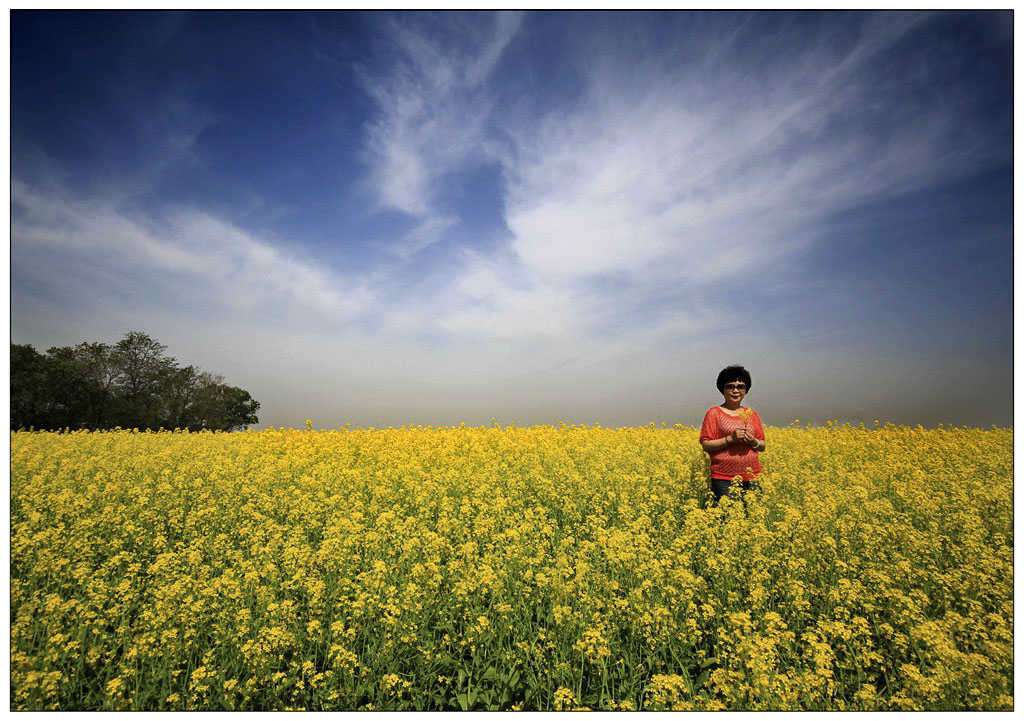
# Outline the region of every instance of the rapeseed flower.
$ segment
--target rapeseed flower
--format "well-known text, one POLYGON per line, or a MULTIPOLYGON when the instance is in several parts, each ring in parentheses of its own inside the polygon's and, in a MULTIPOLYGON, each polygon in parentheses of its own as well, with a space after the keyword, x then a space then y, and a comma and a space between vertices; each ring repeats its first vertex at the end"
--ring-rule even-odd
POLYGON ((85 710, 320 709, 519 709, 1007 710, 1013 707, 1013 583, 1012 429, 920 429, 885 424, 871 430, 840 425, 772 428, 757 501, 713 507, 697 431, 686 426, 611 429, 585 426, 311 430, 234 433, 11 433, 11 709, 85 710))

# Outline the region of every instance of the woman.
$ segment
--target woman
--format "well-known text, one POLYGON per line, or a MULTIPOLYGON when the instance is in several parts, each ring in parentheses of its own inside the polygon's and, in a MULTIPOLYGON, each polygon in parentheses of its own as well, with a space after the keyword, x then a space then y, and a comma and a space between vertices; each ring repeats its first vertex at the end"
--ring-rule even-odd
POLYGON ((741 476, 741 487, 743 491, 758 487, 752 481, 763 471, 757 454, 765 450, 766 446, 762 424, 756 412, 741 405, 752 384, 751 377, 748 371, 739 365, 731 365, 719 372, 716 384, 725 399, 721 405, 710 408, 705 415, 700 434, 700 443, 711 459, 710 469, 711 483, 716 507, 723 496, 728 496, 734 479, 741 476))

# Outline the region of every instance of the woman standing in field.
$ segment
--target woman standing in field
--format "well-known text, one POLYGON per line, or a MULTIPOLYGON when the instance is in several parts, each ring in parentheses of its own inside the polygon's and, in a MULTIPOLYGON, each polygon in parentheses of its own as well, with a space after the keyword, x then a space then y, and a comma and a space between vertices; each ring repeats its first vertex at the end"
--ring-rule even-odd
POLYGON ((716 384, 725 399, 722 404, 709 409, 704 418, 699 439, 703 448, 710 456, 710 479, 716 507, 723 496, 728 496, 734 480, 739 480, 743 491, 758 487, 753 481, 763 471, 757 454, 766 448, 765 438, 761 421, 756 412, 741 405, 752 384, 750 373, 740 365, 731 365, 719 372, 716 384))

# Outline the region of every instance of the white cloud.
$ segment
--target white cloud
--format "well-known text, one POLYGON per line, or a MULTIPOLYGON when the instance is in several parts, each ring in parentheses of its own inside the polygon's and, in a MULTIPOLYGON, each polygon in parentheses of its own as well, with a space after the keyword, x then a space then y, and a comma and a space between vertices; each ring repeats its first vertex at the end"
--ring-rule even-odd
POLYGON ((162 220, 134 215, 109 203, 81 200, 63 191, 33 189, 15 180, 12 184, 12 265, 19 278, 57 286, 74 281, 90 289, 95 298, 115 290, 105 284, 149 285, 154 292, 161 288, 168 294, 207 305, 218 312, 226 307, 242 311, 276 306, 281 313, 312 314, 340 324, 358 317, 372 303, 373 292, 360 280, 337 277, 308 262, 289 255, 229 223, 199 211, 182 209, 168 211, 162 220), (54 267, 66 266, 68 274, 53 275, 54 267))
POLYGON ((239 311, 275 307, 273 317, 306 314, 336 325, 360 318, 398 336, 431 333, 456 338, 568 340, 593 352, 713 331, 720 319, 713 299, 722 284, 742 283, 759 288, 781 285, 794 270, 789 259, 816 240, 815 227, 828 214, 877 196, 905 191, 977 164, 980 150, 971 142, 949 143, 962 129, 955 114, 911 104, 892 112, 864 66, 921 19, 909 16, 866 30, 860 41, 838 52, 820 37, 776 64, 762 63, 756 81, 715 48, 684 73, 667 62, 632 63, 602 45, 573 60, 585 73, 585 92, 568 99, 537 96, 538 114, 516 113, 516 88, 494 81, 493 73, 521 27, 520 15, 500 13, 487 21, 478 16, 446 16, 438 23, 402 16, 386 23, 392 60, 380 75, 363 71, 364 85, 378 105, 365 137, 371 185, 381 205, 413 216, 418 225, 385 248, 393 256, 414 267, 417 254, 449 235, 461 221, 442 201, 444 185, 483 161, 499 162, 505 180, 504 219, 512 235, 496 250, 451 255, 431 283, 387 295, 377 288, 397 286, 398 271, 382 268, 367 276, 341 275, 277 249, 274 239, 258 238, 211 214, 193 211, 165 212, 161 221, 126 214, 113 203, 89 203, 14 183, 16 246, 62 248, 153 278, 153 284, 186 287, 239 311), (871 122, 892 117, 881 138, 871 122))
POLYGON ((433 38, 400 19, 385 23, 392 42, 389 67, 382 73, 363 72, 365 88, 378 105, 378 114, 367 127, 366 154, 372 187, 381 207, 395 209, 416 219, 419 223, 405 243, 399 243, 399 255, 410 256, 436 242, 442 231, 452 225, 452 215, 442 204, 439 188, 448 176, 482 161, 481 148, 487 137, 486 123, 492 108, 481 87, 520 25, 518 13, 497 13, 490 24, 465 23, 449 37, 433 38))
POLYGON ((806 225, 872 197, 910 190, 955 171, 964 152, 949 143, 955 132, 950 117, 921 111, 903 119, 888 142, 879 142, 871 127, 844 127, 842 118, 870 101, 872 88, 840 73, 810 89, 781 66, 772 83, 747 88, 731 77, 712 78, 730 90, 710 96, 691 87, 693 76, 652 78, 646 87, 609 88, 610 82, 592 82, 601 90, 572 111, 548 116, 537 125, 510 128, 517 150, 508 157, 509 186, 507 223, 515 235, 512 245, 522 263, 540 273, 574 278, 604 274, 626 275, 646 284, 650 272, 671 268, 681 281, 710 285, 730 277, 733 256, 760 257, 761 272, 770 271, 769 256, 803 246, 814 240, 806 225), (689 100, 697 94, 703 97, 698 107, 689 100))
POLYGON ((418 253, 434 244, 443 238, 444 234, 458 223, 458 219, 453 215, 427 214, 414 229, 403 237, 391 243, 385 248, 386 252, 404 261, 409 261, 418 253))
POLYGON ((464 273, 455 280, 454 291, 445 314, 436 322, 439 327, 456 335, 477 336, 481 335, 506 339, 518 339, 539 336, 563 336, 572 330, 569 321, 573 299, 567 290, 549 285, 534 283, 527 287, 518 288, 493 264, 479 260, 469 266, 464 273))
POLYGON ((406 208, 430 206, 432 189, 476 148, 496 154, 506 179, 505 220, 512 236, 507 247, 487 260, 486 271, 475 261, 450 280, 453 288, 489 286, 489 293, 466 294, 461 308, 433 304, 436 326, 451 332, 511 338, 537 331, 554 335, 634 324, 627 334, 699 332, 698 319, 714 317, 699 311, 723 284, 782 285, 795 270, 788 259, 817 241, 818 225, 834 213, 880 197, 909 192, 977 168, 986 161, 986 149, 968 135, 965 121, 934 98, 893 108, 891 88, 881 86, 870 65, 921 20, 921 16, 900 16, 892 22, 867 22, 861 40, 837 52, 823 36, 780 62, 763 64, 756 80, 714 53, 686 72, 624 73, 602 47, 578 65, 591 68, 588 89, 575 104, 554 103, 541 115, 505 114, 511 90, 495 85, 474 86, 460 70, 462 58, 404 29, 403 44, 430 72, 426 87, 439 98, 428 103, 425 91, 382 100, 384 118, 402 118, 400 138, 417 138, 414 169, 429 167, 406 208), (633 314, 644 305, 659 308, 646 316, 633 314), (504 286, 511 277, 519 280, 514 291, 504 286))
MULTIPOLYGON (((668 63, 630 59, 603 45, 570 60, 585 71, 585 91, 574 100, 534 97, 537 114, 517 112, 516 88, 487 80, 518 26, 518 19, 508 21, 504 29, 456 27, 444 32, 428 23, 391 25, 398 61, 385 76, 366 79, 380 111, 368 134, 373 183, 383 204, 414 215, 421 224, 391 250, 406 260, 443 237, 458 223, 439 201, 443 184, 484 157, 500 163, 505 181, 504 218, 511 235, 507 245, 489 257, 472 256, 447 282, 454 293, 434 295, 419 314, 427 325, 456 335, 500 337, 581 334, 633 323, 628 333, 676 332, 664 317, 690 318, 683 326, 693 334, 708 296, 723 284, 742 282, 764 287, 781 287, 796 270, 789 259, 818 240, 817 227, 833 213, 880 197, 909 192, 986 163, 986 154, 952 106, 958 89, 947 88, 950 97, 902 102, 871 64, 929 16, 909 14, 866 19, 856 40, 837 49, 830 34, 815 35, 780 59, 766 58, 753 74, 710 44, 704 59, 681 71, 668 63), (459 292, 478 285, 487 276, 488 293, 459 292), (637 307, 655 306, 659 310, 636 318, 637 307)), ((391 310, 407 322, 408 310, 391 310)))

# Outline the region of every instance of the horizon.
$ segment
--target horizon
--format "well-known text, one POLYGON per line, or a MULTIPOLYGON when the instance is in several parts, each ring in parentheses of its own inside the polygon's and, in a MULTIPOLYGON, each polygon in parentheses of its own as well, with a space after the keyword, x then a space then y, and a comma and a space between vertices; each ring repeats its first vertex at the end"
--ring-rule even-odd
POLYGON ((95 341, 112 343, 136 329, 167 346, 167 354, 242 387, 261 403, 258 428, 355 427, 599 425, 603 427, 695 426, 721 398, 713 383, 720 368, 740 362, 754 377, 748 404, 768 426, 843 424, 1013 428, 1013 393, 992 390, 992 379, 1013 378, 1013 12, 404 12, 356 11, 11 12, 11 342, 46 348, 95 341))

